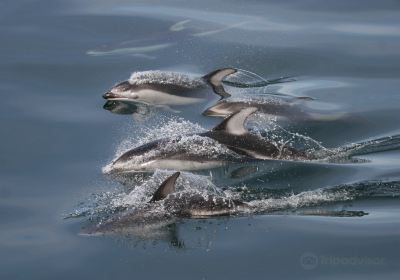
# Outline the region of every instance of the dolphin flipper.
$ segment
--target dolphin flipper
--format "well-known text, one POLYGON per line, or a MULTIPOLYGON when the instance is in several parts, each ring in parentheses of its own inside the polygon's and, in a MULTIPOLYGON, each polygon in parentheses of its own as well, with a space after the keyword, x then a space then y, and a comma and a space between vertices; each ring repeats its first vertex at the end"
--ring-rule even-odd
POLYGON ((258 110, 256 107, 248 107, 250 108, 245 108, 233 114, 228 117, 222 122, 213 129, 213 131, 224 131, 230 134, 235 135, 244 135, 248 133, 248 131, 245 127, 245 122, 248 117, 249 116, 254 113, 258 110))
POLYGON ((180 175, 180 172, 176 172, 165 180, 160 186, 154 194, 150 202, 155 202, 163 199, 169 195, 171 193, 175 192, 175 184, 177 179, 180 175))
POLYGON ((223 79, 229 75, 230 75, 237 72, 237 69, 233 68, 222 68, 224 69, 219 69, 212 72, 204 76, 203 75, 203 79, 211 85, 216 94, 220 95, 223 98, 230 97, 231 95, 225 91, 225 90, 222 84, 223 79))

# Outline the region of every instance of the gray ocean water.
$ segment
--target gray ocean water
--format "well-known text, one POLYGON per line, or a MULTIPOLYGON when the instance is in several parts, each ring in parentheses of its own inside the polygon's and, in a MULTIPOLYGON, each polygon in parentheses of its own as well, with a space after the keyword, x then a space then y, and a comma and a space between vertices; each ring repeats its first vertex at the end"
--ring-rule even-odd
POLYGON ((400 279, 400 140, 400 3, 396 1, 243 1, 181 1, 27 0, 13 1, 1 0, 0 5, 0 90, 2 98, 0 152, 0 279, 267 279, 400 279), (115 156, 140 140, 213 128, 221 119, 201 116, 202 108, 190 108, 177 112, 160 110, 145 121, 104 110, 101 95, 117 82, 128 79, 132 72, 157 69, 202 75, 219 68, 228 66, 245 69, 268 79, 293 76, 295 81, 269 86, 268 92, 312 97, 340 117, 313 121, 286 123, 285 127, 274 132, 276 137, 292 137, 338 152, 344 147, 361 144, 356 161, 328 161, 316 163, 270 162, 257 166, 257 173, 246 174, 246 169, 237 169, 241 176, 225 176, 230 170, 206 171, 199 175, 188 175, 193 182, 211 181, 225 191, 239 192, 248 201, 262 200, 263 213, 206 219, 180 219, 164 228, 122 235, 88 236, 81 234, 83 228, 133 198, 126 196, 120 183, 105 176, 101 171, 115 156))

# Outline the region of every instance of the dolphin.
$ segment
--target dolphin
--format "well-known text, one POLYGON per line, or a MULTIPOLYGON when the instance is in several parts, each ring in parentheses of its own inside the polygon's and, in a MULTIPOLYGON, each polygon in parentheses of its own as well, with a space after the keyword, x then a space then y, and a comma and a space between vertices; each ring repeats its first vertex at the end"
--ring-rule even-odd
POLYGON ((224 216, 241 213, 245 213, 252 207, 244 202, 226 197, 209 194, 205 195, 201 193, 192 191, 186 191, 176 192, 176 182, 181 172, 175 172, 162 183, 154 193, 151 199, 143 206, 126 210, 92 227, 85 230, 85 234, 89 235, 122 232, 133 232, 142 235, 146 231, 152 232, 155 229, 167 226, 175 222, 176 218, 185 217, 196 218, 200 218, 216 216, 224 216))
POLYGON ((254 107, 261 113, 276 116, 283 117, 287 118, 300 119, 306 118, 307 114, 300 109, 296 105, 303 101, 308 100, 312 100, 312 98, 306 97, 297 97, 289 99, 285 98, 272 97, 267 99, 265 97, 261 100, 226 100, 226 99, 218 101, 217 103, 206 109, 202 114, 206 116, 221 117, 226 117, 245 108, 254 107))
POLYGON ((200 78, 193 78, 188 75, 174 72, 156 71, 150 71, 136 72, 132 74, 129 80, 117 84, 102 96, 107 100, 128 101, 150 105, 158 106, 185 105, 198 103, 203 101, 207 97, 204 91, 207 87, 211 87, 214 93, 223 98, 230 96, 224 89, 222 82, 225 77, 236 72, 238 69, 230 68, 222 68, 214 71, 200 78))
POLYGON ((153 195, 149 203, 154 203, 162 200, 165 209, 171 214, 182 217, 200 217, 215 216, 228 215, 249 209, 250 209, 250 206, 244 202, 226 197, 213 195, 210 194, 206 195, 196 192, 186 192, 176 193, 175 185, 177 179, 180 175, 180 172, 176 172, 164 181, 153 195))
POLYGON ((250 99, 243 100, 227 99, 220 100, 215 104, 208 108, 203 113, 202 115, 216 117, 226 117, 245 108, 254 107, 261 113, 277 117, 280 119, 288 119, 294 121, 337 121, 345 118, 349 118, 349 114, 344 112, 320 109, 319 108, 325 108, 328 104, 316 101, 313 98, 305 96, 296 97, 282 96, 265 96, 263 98, 259 99, 255 96, 250 99))
POLYGON ((157 169, 194 170, 199 170, 219 167, 234 162, 242 162, 252 160, 278 159, 283 160, 307 160, 312 158, 304 152, 295 149, 286 144, 280 145, 270 142, 260 136, 250 133, 245 127, 245 122, 248 116, 257 111, 256 107, 249 107, 241 110, 233 114, 224 120, 212 130, 202 133, 185 135, 161 139, 153 141, 127 151, 110 164, 103 169, 104 173, 112 174, 136 172, 152 172, 157 169))

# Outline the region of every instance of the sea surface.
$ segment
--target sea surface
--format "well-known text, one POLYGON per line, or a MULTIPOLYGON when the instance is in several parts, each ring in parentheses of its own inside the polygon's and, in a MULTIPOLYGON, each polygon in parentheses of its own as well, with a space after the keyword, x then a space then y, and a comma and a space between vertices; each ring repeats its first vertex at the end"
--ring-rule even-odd
POLYGON ((1 0, 0 5, 0 91, 1 95, 0 180, 0 279, 400 279, 400 3, 396 1, 292 1, 220 0, 187 1, 23 0, 17 1, 1 0), (313 162, 270 161, 192 173, 184 172, 180 185, 239 197, 259 207, 261 211, 233 216, 198 219, 180 218, 165 227, 105 235, 85 234, 85 229, 125 207, 134 205, 148 195, 143 188, 160 182, 169 172, 160 169, 153 175, 137 179, 128 190, 125 178, 111 178, 102 173, 105 167, 122 152, 152 139, 209 130, 222 120, 200 114, 206 107, 184 108, 178 111, 158 108, 143 115, 116 114, 104 109, 102 94, 118 82, 128 79, 132 72, 150 70, 176 71, 200 76, 228 65, 267 79, 290 77, 285 82, 269 85, 262 89, 262 94, 312 97, 298 106, 311 104, 318 113, 308 120, 292 118, 284 121, 257 115, 252 118, 250 126, 264 136, 279 142, 290 142, 316 153, 327 152, 328 156, 313 162))

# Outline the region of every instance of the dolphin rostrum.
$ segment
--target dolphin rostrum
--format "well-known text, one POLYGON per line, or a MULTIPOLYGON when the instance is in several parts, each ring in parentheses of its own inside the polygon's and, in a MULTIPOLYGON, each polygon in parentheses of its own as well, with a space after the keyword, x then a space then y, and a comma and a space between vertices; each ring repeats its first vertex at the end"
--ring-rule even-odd
POLYGON ((150 172, 160 169, 191 170, 197 170, 213 168, 234 162, 240 162, 257 159, 260 160, 270 159, 293 160, 306 160, 312 158, 304 152, 296 150, 287 144, 279 145, 268 141, 260 136, 251 133, 244 127, 247 117, 257 111, 257 108, 251 107, 240 110, 227 118, 213 129, 204 133, 185 135, 160 139, 153 141, 132 149, 126 152, 110 164, 103 169, 104 173, 150 172))
POLYGON ((230 96, 224 89, 222 85, 222 80, 227 76, 236 72, 237 70, 233 68, 222 68, 214 71, 200 78, 193 78, 188 75, 174 72, 156 71, 150 71, 136 72, 132 74, 129 80, 120 83, 116 85, 109 91, 103 95, 103 98, 110 100, 129 101, 151 105, 159 106, 180 105, 187 105, 202 102, 206 97, 204 90, 208 87, 212 88, 214 93, 223 98, 230 96))

